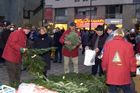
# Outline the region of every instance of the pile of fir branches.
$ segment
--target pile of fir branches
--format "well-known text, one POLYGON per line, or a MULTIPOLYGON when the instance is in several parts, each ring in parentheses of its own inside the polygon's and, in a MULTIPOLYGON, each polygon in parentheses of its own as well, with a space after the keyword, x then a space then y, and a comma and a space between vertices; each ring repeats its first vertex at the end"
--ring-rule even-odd
POLYGON ((37 74, 42 75, 43 75, 44 68, 45 66, 45 62, 43 62, 42 57, 43 54, 47 52, 49 52, 55 49, 54 47, 50 47, 52 48, 40 49, 27 49, 26 53, 24 54, 23 55, 23 67, 27 69, 27 71, 34 75, 39 75, 37 74))
POLYGON ((107 90, 107 85, 105 83, 105 78, 103 75, 102 77, 89 75, 90 74, 82 74, 68 73, 70 74, 54 75, 48 76, 48 79, 46 80, 42 77, 41 76, 38 78, 34 80, 28 82, 34 83, 45 87, 48 89, 50 89, 56 91, 60 93, 108 93, 107 90))

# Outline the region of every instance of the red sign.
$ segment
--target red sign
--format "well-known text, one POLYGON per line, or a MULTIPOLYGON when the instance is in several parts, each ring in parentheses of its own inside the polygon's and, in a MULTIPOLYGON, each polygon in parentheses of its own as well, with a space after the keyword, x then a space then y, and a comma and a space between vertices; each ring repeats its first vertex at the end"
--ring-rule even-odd
MULTIPOLYGON (((82 27, 86 28, 89 28, 90 22, 90 20, 86 18, 87 19, 75 19, 76 26, 79 28, 84 28, 82 27)), ((94 28, 95 28, 99 25, 103 25, 105 22, 105 20, 101 19, 92 19, 91 22, 91 27, 94 28)))
POLYGON ((44 16, 47 21, 52 21, 53 19, 53 9, 51 8, 45 8, 45 11, 44 16))

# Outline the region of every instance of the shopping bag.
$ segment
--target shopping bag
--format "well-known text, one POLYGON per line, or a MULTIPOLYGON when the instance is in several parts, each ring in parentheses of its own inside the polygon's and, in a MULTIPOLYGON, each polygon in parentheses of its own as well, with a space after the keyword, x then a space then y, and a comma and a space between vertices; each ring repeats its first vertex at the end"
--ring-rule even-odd
POLYGON ((86 49, 88 50, 85 50, 85 54, 84 63, 85 66, 90 66, 95 65, 95 61, 96 51, 90 49, 86 49))
POLYGON ((140 67, 138 67, 136 71, 136 75, 140 75, 140 67))

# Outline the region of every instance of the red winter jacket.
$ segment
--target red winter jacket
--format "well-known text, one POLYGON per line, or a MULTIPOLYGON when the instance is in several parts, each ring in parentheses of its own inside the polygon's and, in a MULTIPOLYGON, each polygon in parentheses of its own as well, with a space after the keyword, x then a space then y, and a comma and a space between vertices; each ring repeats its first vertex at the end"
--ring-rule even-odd
POLYGON ((21 57, 20 48, 25 48, 26 46, 26 37, 25 32, 21 29, 22 30, 18 30, 16 31, 11 33, 9 37, 5 47, 3 53, 2 57, 6 60, 12 62, 13 63, 17 63, 21 62, 21 57))
POLYGON ((102 61, 102 67, 104 72, 105 70, 107 75, 106 80, 107 84, 117 85, 121 85, 130 84, 130 72, 135 72, 136 70, 136 60, 134 55, 133 46, 122 38, 121 36, 115 36, 113 39, 113 40, 106 42, 105 46, 104 47, 104 51, 102 61))
MULTIPOLYGON (((76 48, 71 51, 70 51, 67 49, 63 47, 62 52, 63 55, 69 57, 77 57, 78 56, 78 52, 79 44, 76 48)), ((60 41, 60 44, 61 42, 64 46, 65 36, 66 36, 72 31, 68 30, 64 32, 61 37, 59 41, 60 41)), ((78 32, 77 33, 80 37, 80 33, 78 32)))

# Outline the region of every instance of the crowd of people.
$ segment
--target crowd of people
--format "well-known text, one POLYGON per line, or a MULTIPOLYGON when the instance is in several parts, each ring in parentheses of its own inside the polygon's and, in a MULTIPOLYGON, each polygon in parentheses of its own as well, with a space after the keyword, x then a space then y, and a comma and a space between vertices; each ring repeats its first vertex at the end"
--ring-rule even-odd
MULTIPOLYGON (((89 31, 84 28, 79 30, 79 28, 76 28, 76 24, 74 22, 70 22, 68 30, 60 29, 59 27, 55 28, 53 35, 49 35, 47 30, 45 27, 41 27, 37 28, 37 27, 26 24, 21 27, 16 27, 15 25, 11 24, 5 24, 1 23, 0 26, 0 53, 1 57, 0 62, 6 62, 9 77, 10 83, 16 82, 20 82, 21 67, 22 63, 22 58, 20 49, 24 47, 24 52, 28 50, 28 48, 35 48, 39 49, 42 48, 57 47, 53 61, 55 63, 64 63, 64 72, 65 74, 70 73, 69 64, 71 62, 73 62, 73 68, 74 73, 79 73, 78 66, 78 64, 79 48, 82 47, 82 54, 84 55, 86 50, 88 49, 95 50, 96 52, 95 61, 95 65, 92 66, 91 73, 93 76, 100 75, 98 76, 106 75, 106 83, 108 84, 110 93, 118 93, 117 91, 117 87, 119 87, 123 89, 124 93, 134 93, 134 90, 129 86, 133 85, 131 83, 131 76, 135 76, 136 70, 136 60, 135 55, 136 53, 140 53, 140 34, 135 31, 135 29, 131 29, 130 31, 126 31, 122 28, 118 28, 113 24, 110 25, 105 29, 103 25, 98 25, 93 31, 89 31), (103 55, 103 57, 99 56, 103 55)), ((50 68, 51 62, 51 53, 49 52, 42 55, 43 60, 46 64, 46 66, 43 73, 47 78, 47 72, 50 68)))

